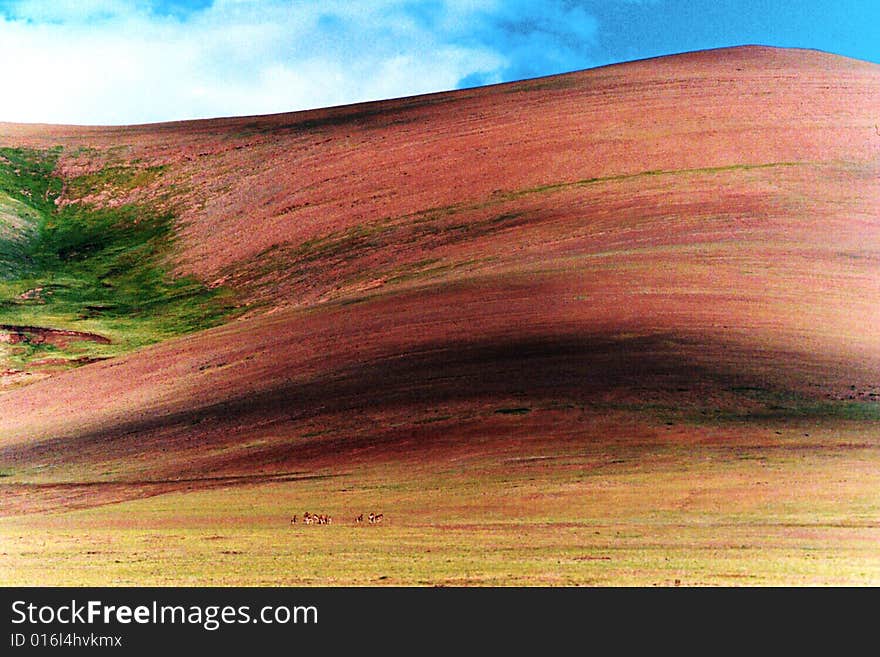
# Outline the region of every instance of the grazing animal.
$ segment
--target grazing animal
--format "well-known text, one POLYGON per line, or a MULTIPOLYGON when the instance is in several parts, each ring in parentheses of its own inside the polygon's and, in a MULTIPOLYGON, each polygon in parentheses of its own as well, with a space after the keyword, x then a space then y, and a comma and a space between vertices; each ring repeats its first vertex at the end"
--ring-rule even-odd
POLYGON ((291 520, 290 523, 291 524, 296 524, 297 522, 297 515, 294 515, 291 520))
POLYGON ((375 523, 381 523, 384 518, 384 514, 380 513, 381 514, 377 514, 374 518, 375 523))
MULTIPOLYGON (((317 514, 309 512, 305 512, 302 517, 303 524, 311 525, 312 524, 326 525, 332 524, 332 516, 324 514, 317 514)), ((291 522, 296 523, 296 515, 291 522)))
POLYGON ((362 513, 360 514, 359 514, 355 520, 356 523, 359 524, 363 523, 364 517, 362 513))
POLYGON ((368 517, 370 524, 376 524, 382 521, 385 515, 381 513, 379 514, 375 514, 371 512, 368 517))

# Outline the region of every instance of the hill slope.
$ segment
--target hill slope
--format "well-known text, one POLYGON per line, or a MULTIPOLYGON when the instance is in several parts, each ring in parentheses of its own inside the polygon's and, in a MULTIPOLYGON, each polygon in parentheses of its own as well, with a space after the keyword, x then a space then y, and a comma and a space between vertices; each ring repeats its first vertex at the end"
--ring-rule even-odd
MULTIPOLYGON (((71 211, 93 218, 122 207, 137 210, 108 224, 128 241, 98 247, 102 260, 140 248, 156 282, 149 301, 131 300, 139 321, 108 311, 125 286, 78 252, 65 266, 109 297, 83 301, 66 315, 52 299, 26 310, 57 328, 110 334, 117 348, 94 346, 91 363, 0 394, 0 468, 6 474, 0 512, 9 514, 68 506, 84 506, 171 491, 294 477, 291 473, 336 473, 362 463, 451 461, 465 454, 518 449, 528 437, 581 446, 598 441, 596 421, 612 434, 670 431, 687 443, 710 427, 765 423, 877 422, 880 416, 880 159, 880 67, 820 53, 755 47, 695 53, 480 89, 293 114, 114 128, 0 125, 0 144, 14 154, 57 154, 46 183, 47 215, 62 223, 71 211), (132 247, 129 231, 144 217, 166 217, 162 243, 149 236, 132 247), (188 302, 211 316, 212 329, 180 318, 188 302)), ((23 196, 0 205, 4 217, 23 196)))

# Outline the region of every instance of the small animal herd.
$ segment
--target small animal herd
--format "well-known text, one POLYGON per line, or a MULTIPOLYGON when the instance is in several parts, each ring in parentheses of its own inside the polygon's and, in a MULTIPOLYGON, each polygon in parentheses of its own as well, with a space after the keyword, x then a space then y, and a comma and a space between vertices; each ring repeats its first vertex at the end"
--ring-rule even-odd
MULTIPOLYGON (((303 524, 311 525, 312 524, 327 525, 332 524, 332 516, 321 514, 313 514, 309 512, 305 512, 302 517, 303 524)), ((370 512, 367 517, 368 524, 378 524, 383 522, 384 518, 384 513, 377 514, 370 512)), ((355 524, 361 524, 365 522, 364 514, 362 513, 355 518, 355 524)), ((298 523, 298 516, 294 514, 289 523, 293 525, 298 523)))

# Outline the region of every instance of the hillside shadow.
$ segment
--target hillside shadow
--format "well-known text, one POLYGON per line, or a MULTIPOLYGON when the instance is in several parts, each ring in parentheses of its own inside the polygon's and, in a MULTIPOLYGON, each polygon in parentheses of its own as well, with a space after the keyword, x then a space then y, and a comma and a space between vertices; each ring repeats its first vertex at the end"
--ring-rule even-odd
MULTIPOLYGON (((177 408, 120 422, 105 428, 7 448, 0 451, 3 465, 33 463, 62 456, 66 464, 132 457, 179 448, 207 449, 228 443, 231 432, 240 435, 250 427, 312 425, 323 417, 355 417, 361 413, 402 412, 416 418, 425 410, 451 404, 498 405, 497 412, 515 414, 541 404, 569 404, 598 411, 621 410, 672 415, 683 421, 739 420, 796 417, 837 413, 833 403, 810 391, 811 379, 821 380, 823 366, 802 355, 752 351, 717 342, 698 341, 665 335, 611 337, 576 335, 541 335, 527 338, 435 343, 321 374, 306 381, 287 379, 194 408, 177 408)), ((880 418, 876 403, 868 410, 880 418)))

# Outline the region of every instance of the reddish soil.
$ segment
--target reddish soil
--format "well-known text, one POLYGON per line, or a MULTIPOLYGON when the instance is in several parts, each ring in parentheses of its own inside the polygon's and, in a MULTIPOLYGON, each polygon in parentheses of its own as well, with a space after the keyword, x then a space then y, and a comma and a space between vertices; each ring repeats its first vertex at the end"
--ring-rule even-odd
MULTIPOLYGON (((39 466, 42 483, 94 481, 109 463, 126 466, 107 478, 115 500, 183 477, 186 487, 210 477, 296 472, 320 466, 341 469, 353 458, 390 458, 512 439, 508 415, 528 414, 528 425, 550 437, 575 440, 583 417, 622 409, 747 412, 781 396, 809 403, 850 398, 872 404, 878 393, 880 356, 880 67, 811 51, 746 48, 696 53, 481 89, 293 114, 116 128, 0 125, 4 145, 95 147, 95 156, 65 155, 60 166, 68 177, 120 159, 168 167, 156 182, 103 202, 152 199, 174 205, 181 213, 177 270, 237 289, 248 309, 244 319, 114 360, 94 364, 0 395, 0 466, 23 471, 39 466), (153 484, 125 488, 133 477, 153 484)), ((51 496, 0 508, 7 513, 55 506, 66 497, 51 496)))
POLYGON ((39 344, 48 344, 60 347, 67 347, 71 342, 82 341, 88 341, 103 344, 111 344, 110 340, 104 336, 93 333, 70 330, 30 326, 10 325, 0 324, 0 343, 18 344, 22 343, 39 344))

